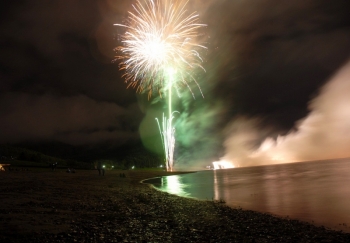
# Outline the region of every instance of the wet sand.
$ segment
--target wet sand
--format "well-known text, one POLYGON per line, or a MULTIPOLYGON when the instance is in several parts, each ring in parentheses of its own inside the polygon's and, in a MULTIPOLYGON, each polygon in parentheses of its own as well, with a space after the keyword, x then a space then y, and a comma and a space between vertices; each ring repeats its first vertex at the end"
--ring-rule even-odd
POLYGON ((271 215, 257 212, 227 207, 224 203, 183 198, 156 190, 149 185, 139 183, 141 180, 170 174, 166 172, 136 171, 106 171, 106 176, 99 176, 97 171, 78 171, 74 173, 67 173, 63 170, 50 171, 49 169, 33 170, 27 171, 0 172, 0 242, 350 242, 350 234, 331 230, 291 219, 275 217, 271 215), (120 173, 124 173, 126 177, 120 177, 120 173))

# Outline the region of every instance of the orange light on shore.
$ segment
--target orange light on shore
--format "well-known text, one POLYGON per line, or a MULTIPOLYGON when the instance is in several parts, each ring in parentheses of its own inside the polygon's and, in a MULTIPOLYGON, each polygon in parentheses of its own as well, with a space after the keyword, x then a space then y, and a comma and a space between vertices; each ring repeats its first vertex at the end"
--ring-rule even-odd
POLYGON ((223 160, 219 160, 221 161, 216 161, 212 162, 214 170, 220 169, 224 169, 235 168, 235 167, 232 162, 227 161, 223 160))

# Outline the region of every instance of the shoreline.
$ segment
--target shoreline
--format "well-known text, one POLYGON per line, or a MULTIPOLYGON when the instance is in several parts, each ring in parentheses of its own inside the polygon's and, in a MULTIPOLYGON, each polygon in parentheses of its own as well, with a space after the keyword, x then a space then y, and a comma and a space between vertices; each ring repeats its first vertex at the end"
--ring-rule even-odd
MULTIPOLYGON (((331 230, 350 234, 350 226, 345 223, 340 223, 318 222, 311 219, 305 218, 299 218, 287 215, 281 215, 274 213, 262 210, 246 208, 246 207, 241 205, 243 204, 238 202, 229 203, 222 199, 217 200, 213 199, 206 199, 189 196, 183 195, 179 195, 175 193, 171 193, 163 190, 157 187, 157 179, 161 179, 163 176, 142 180, 141 183, 144 183, 144 181, 150 181, 144 184, 149 184, 152 188, 156 190, 164 193, 168 193, 183 198, 187 198, 195 200, 213 202, 220 203, 229 207, 233 209, 241 209, 247 211, 252 211, 256 212, 270 215, 278 218, 290 220, 296 220, 301 222, 308 223, 317 227, 323 227, 331 230)), ((201 171, 191 171, 184 174, 191 173, 196 173, 201 171)), ((185 173, 180 173, 183 174, 185 173)))
POLYGON ((350 242, 350 234, 332 230, 296 220, 277 217, 269 214, 229 207, 222 203, 182 197, 156 190, 149 184, 139 182, 153 177, 180 174, 175 172, 149 171, 106 171, 106 176, 99 176, 97 171, 78 171, 74 174, 58 171, 41 171, 4 172, 0 174, 1 207, 0 212, 0 242, 7 242, 144 242, 320 242, 350 242), (120 173, 125 173, 126 177, 120 177, 120 173))

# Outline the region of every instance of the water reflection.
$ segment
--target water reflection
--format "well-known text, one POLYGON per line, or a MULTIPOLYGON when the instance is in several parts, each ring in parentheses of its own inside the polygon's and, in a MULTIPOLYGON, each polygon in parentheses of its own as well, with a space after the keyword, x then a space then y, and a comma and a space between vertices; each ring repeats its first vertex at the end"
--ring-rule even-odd
POLYGON ((174 176, 165 177, 163 184, 160 188, 168 192, 183 196, 209 200, 225 200, 227 205, 232 206, 239 206, 245 209, 268 212, 282 216, 286 216, 310 222, 314 221, 317 225, 322 225, 350 232, 350 181, 350 160, 331 160, 327 161, 314 162, 242 168, 222 170, 206 171, 196 173, 174 176))
POLYGON ((185 175, 193 175, 191 176, 175 175, 162 177, 162 184, 160 185, 154 184, 154 186, 164 191, 181 196, 199 198, 197 199, 214 200, 214 185, 213 174, 211 170, 206 172, 200 172, 205 174, 205 180, 202 180, 202 176, 192 176, 198 173, 191 173, 185 175))
POLYGON ((187 186, 186 183, 182 182, 183 178, 181 176, 177 175, 174 175, 172 176, 163 177, 162 180, 162 190, 164 190, 172 194, 175 194, 181 196, 189 196, 189 193, 185 193, 187 192, 184 190, 187 186))
POLYGON ((230 177, 229 179, 230 170, 224 169, 226 170, 215 170, 213 171, 214 181, 213 185, 214 189, 214 195, 213 199, 218 200, 222 200, 227 201, 227 198, 230 198, 231 191, 229 190, 223 190, 222 184, 223 185, 230 185, 230 177))

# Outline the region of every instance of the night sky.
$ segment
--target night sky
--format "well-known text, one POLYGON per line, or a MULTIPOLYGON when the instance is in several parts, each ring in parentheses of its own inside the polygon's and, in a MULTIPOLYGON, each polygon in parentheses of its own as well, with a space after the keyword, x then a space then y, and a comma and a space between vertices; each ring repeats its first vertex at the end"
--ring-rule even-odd
MULTIPOLYGON (((203 29, 199 40, 209 48, 201 53, 206 71, 198 74, 198 80, 205 96, 204 100, 197 91, 195 100, 184 90, 184 96, 175 103, 179 114, 176 120, 177 148, 176 157, 186 166, 192 161, 215 160, 228 153, 228 142, 240 128, 235 125, 239 121, 254 121, 252 126, 260 133, 248 142, 254 150, 268 137, 274 138, 297 130, 301 119, 305 119, 311 112, 310 104, 319 96, 323 86, 330 80, 337 71, 350 60, 350 2, 345 0, 297 0, 291 1, 263 0, 259 1, 251 0, 190 0, 188 9, 199 12, 200 22, 208 25, 203 29)), ((147 149, 159 152, 160 139, 154 117, 161 117, 165 102, 154 95, 149 101, 146 95, 138 94, 132 89, 127 89, 117 62, 113 62, 116 54, 114 48, 120 45, 121 29, 112 24, 124 22, 133 1, 127 0, 69 0, 30 0, 9 2, 1 7, 0 40, 0 143, 42 142, 57 141, 73 145, 96 145, 108 142, 116 147, 141 140, 147 149)))

